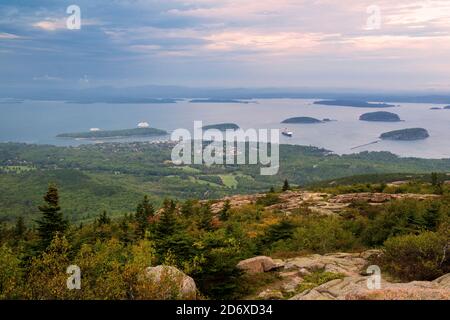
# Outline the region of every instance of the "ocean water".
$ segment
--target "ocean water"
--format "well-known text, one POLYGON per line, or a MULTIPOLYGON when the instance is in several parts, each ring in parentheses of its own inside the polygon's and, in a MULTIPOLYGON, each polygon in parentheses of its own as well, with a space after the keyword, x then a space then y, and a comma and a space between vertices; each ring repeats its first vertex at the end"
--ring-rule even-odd
MULTIPOLYGON (((380 109, 313 105, 314 100, 298 99, 266 99, 247 104, 219 103, 191 103, 184 101, 174 104, 78 104, 50 101, 26 101, 20 104, 0 104, 0 143, 9 141, 42 144, 67 145, 76 145, 84 143, 98 143, 102 141, 72 140, 56 138, 56 134, 70 132, 83 132, 95 127, 107 130, 135 128, 139 121, 148 121, 151 127, 164 129, 170 132, 181 127, 192 131, 194 120, 203 121, 203 125, 227 122, 236 123, 244 129, 252 128, 257 129, 286 128, 295 134, 292 138, 280 136, 280 142, 288 144, 309 145, 325 148, 339 154, 346 154, 364 151, 388 151, 404 157, 409 156, 427 158, 450 158, 450 110, 430 110, 431 107, 442 107, 443 105, 399 103, 394 103, 397 107, 380 110, 397 113, 404 121, 397 123, 367 122, 359 121, 359 116, 364 113, 377 111, 380 109), (385 141, 355 149, 351 149, 377 140, 381 133, 393 130, 414 127, 423 127, 429 131, 430 138, 419 141, 385 141), (317 124, 280 124, 285 118, 307 116, 321 119, 328 118, 336 121, 317 124)), ((161 138, 135 138, 105 141, 139 141, 168 139, 168 136, 161 138)))

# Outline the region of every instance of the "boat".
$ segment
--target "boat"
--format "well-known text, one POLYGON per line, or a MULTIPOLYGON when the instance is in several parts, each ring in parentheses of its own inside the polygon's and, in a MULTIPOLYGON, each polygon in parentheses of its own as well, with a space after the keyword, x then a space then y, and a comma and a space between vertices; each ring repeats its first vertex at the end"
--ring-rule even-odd
POLYGON ((282 131, 282 135, 289 137, 292 137, 293 136, 293 132, 289 131, 286 129, 285 129, 282 131))

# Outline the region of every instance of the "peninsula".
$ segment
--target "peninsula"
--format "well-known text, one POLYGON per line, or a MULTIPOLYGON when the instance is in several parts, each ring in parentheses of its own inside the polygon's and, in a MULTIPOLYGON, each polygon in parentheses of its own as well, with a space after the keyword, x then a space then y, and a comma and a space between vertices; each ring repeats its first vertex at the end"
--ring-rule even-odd
POLYGON ((317 101, 313 103, 317 105, 338 106, 350 107, 365 108, 384 108, 395 107, 395 105, 388 104, 384 103, 372 103, 363 101, 351 100, 324 100, 320 101, 317 101))
POLYGON ((392 131, 381 134, 380 138, 384 140, 406 141, 422 140, 427 138, 430 136, 427 130, 422 128, 411 128, 407 129, 404 129, 392 131))
POLYGON ((135 128, 133 129, 112 130, 108 130, 102 131, 103 130, 85 132, 73 133, 63 133, 56 136, 59 138, 87 139, 106 138, 120 138, 144 136, 163 136, 169 134, 164 130, 153 128, 135 128))

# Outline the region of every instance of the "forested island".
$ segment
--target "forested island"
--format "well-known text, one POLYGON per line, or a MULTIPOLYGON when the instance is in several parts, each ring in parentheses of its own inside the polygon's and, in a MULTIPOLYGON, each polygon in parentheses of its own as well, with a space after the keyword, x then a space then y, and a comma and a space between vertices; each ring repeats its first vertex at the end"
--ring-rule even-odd
POLYGON ((222 123, 220 124, 215 124, 203 126, 202 129, 206 131, 207 130, 214 129, 222 131, 231 130, 237 130, 240 128, 237 124, 231 123, 222 123))
POLYGON ((395 105, 388 104, 384 103, 372 103, 364 101, 350 100, 324 100, 320 101, 317 101, 313 103, 317 105, 338 106, 352 107, 365 108, 384 108, 395 107, 395 105))
POLYGON ((429 137, 429 134, 427 130, 422 128, 408 128, 410 129, 405 129, 392 131, 384 133, 380 136, 381 139, 386 140, 408 141, 419 140, 425 139, 429 137))
POLYGON ((382 122, 400 122, 401 120, 399 116, 397 114, 388 112, 379 111, 379 112, 366 113, 360 116, 359 120, 363 121, 382 122))
POLYGON ((309 117, 291 117, 293 118, 289 118, 281 122, 281 123, 290 124, 310 124, 320 123, 324 122, 320 120, 315 118, 309 117))
POLYGON ((81 132, 79 133, 65 133, 57 135, 58 138, 88 139, 101 138, 123 138, 127 137, 148 136, 163 136, 168 134, 168 132, 164 130, 153 128, 135 128, 133 129, 113 130, 81 132))
POLYGON ((450 110, 450 105, 446 106, 442 109, 450 110))

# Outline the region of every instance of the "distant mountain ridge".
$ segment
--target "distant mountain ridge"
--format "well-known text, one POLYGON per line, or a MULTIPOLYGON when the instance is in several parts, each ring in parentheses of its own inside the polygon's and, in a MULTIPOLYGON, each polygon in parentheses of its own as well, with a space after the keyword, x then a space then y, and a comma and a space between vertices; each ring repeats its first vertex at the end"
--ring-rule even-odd
POLYGON ((352 90, 297 88, 212 88, 154 85, 144 85, 146 86, 122 87, 104 86, 85 89, 77 89, 57 87, 50 88, 41 86, 22 88, 3 86, 0 90, 0 97, 18 99, 61 101, 84 103, 106 102, 111 103, 118 101, 122 103, 147 103, 153 99, 233 99, 238 100, 261 99, 280 99, 284 98, 301 99, 325 99, 363 101, 382 101, 412 103, 423 103, 450 104, 450 93, 429 94, 425 93, 416 94, 412 93, 383 93, 363 92, 359 90, 352 90))

